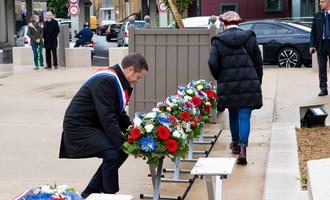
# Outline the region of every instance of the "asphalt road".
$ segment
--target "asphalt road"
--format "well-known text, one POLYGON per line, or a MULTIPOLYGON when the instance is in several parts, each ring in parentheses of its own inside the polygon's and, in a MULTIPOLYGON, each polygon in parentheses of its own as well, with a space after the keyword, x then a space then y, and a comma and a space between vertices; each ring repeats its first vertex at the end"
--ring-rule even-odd
POLYGON ((95 54, 92 61, 92 65, 95 66, 108 66, 109 64, 109 56, 108 49, 110 48, 117 47, 117 41, 114 40, 110 42, 106 41, 106 37, 105 36, 101 36, 94 34, 93 36, 93 40, 95 43, 95 47, 94 45, 95 50, 95 54))

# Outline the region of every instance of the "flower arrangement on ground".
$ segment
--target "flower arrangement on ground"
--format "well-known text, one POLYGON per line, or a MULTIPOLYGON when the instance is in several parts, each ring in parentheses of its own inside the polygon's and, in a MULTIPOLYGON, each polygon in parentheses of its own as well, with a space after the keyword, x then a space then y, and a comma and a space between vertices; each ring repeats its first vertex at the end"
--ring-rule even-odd
POLYGON ((186 142, 186 136, 184 132, 180 126, 178 126, 178 120, 174 116, 164 112, 160 112, 155 109, 147 113, 136 113, 135 117, 131 126, 127 130, 129 133, 128 141, 123 144, 122 147, 124 151, 135 156, 142 156, 147 158, 147 163, 153 165, 158 166, 160 160, 165 156, 169 157, 174 161, 175 157, 179 156, 183 158, 189 149, 188 145, 186 142))
POLYGON ((199 135, 200 131, 200 124, 199 109, 194 106, 192 102, 186 99, 184 99, 176 95, 175 95, 165 98, 167 99, 163 102, 159 102, 156 107, 162 112, 166 112, 172 115, 177 118, 180 122, 178 126, 182 127, 182 128, 187 136, 188 141, 189 140, 199 135))
POLYGON ((75 189, 66 185, 59 185, 53 184, 55 185, 45 185, 40 187, 36 187, 28 190, 21 195, 14 199, 15 200, 83 200, 83 199, 79 194, 75 192, 75 189))

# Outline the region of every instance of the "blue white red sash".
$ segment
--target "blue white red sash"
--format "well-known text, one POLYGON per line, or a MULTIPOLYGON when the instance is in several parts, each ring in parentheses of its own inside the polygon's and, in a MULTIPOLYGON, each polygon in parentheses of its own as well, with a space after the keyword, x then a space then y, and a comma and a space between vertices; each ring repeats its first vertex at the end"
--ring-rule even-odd
POLYGON ((121 111, 121 113, 124 109, 129 100, 128 92, 123 89, 122 85, 118 76, 116 72, 113 70, 106 68, 104 69, 100 69, 85 82, 87 82, 97 77, 102 76, 108 76, 112 77, 115 81, 116 82, 117 88, 119 92, 119 99, 121 111))

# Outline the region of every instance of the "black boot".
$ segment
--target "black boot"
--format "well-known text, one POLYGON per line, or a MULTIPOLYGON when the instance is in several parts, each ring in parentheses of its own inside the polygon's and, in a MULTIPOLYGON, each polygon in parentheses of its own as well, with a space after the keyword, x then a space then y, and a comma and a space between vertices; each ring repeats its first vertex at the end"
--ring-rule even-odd
POLYGON ((247 160, 246 151, 247 145, 245 144, 239 143, 239 154, 237 162, 237 164, 241 165, 245 165, 247 164, 247 160))
POLYGON ((230 144, 230 149, 231 149, 233 154, 239 154, 239 146, 237 141, 232 141, 230 144))
POLYGON ((88 186, 87 186, 85 190, 81 193, 81 197, 85 199, 91 194, 94 193, 101 193, 99 191, 95 189, 88 186))

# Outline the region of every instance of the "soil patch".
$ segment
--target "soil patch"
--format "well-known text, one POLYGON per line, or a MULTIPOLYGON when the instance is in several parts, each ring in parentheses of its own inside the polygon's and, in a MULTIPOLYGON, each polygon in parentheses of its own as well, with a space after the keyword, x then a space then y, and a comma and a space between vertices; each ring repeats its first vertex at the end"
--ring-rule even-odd
POLYGON ((307 182, 307 160, 314 160, 328 158, 330 157, 330 128, 328 125, 327 127, 309 128, 296 129, 298 147, 299 161, 300 171, 301 175, 300 179, 302 183, 303 189, 305 189, 307 182))

